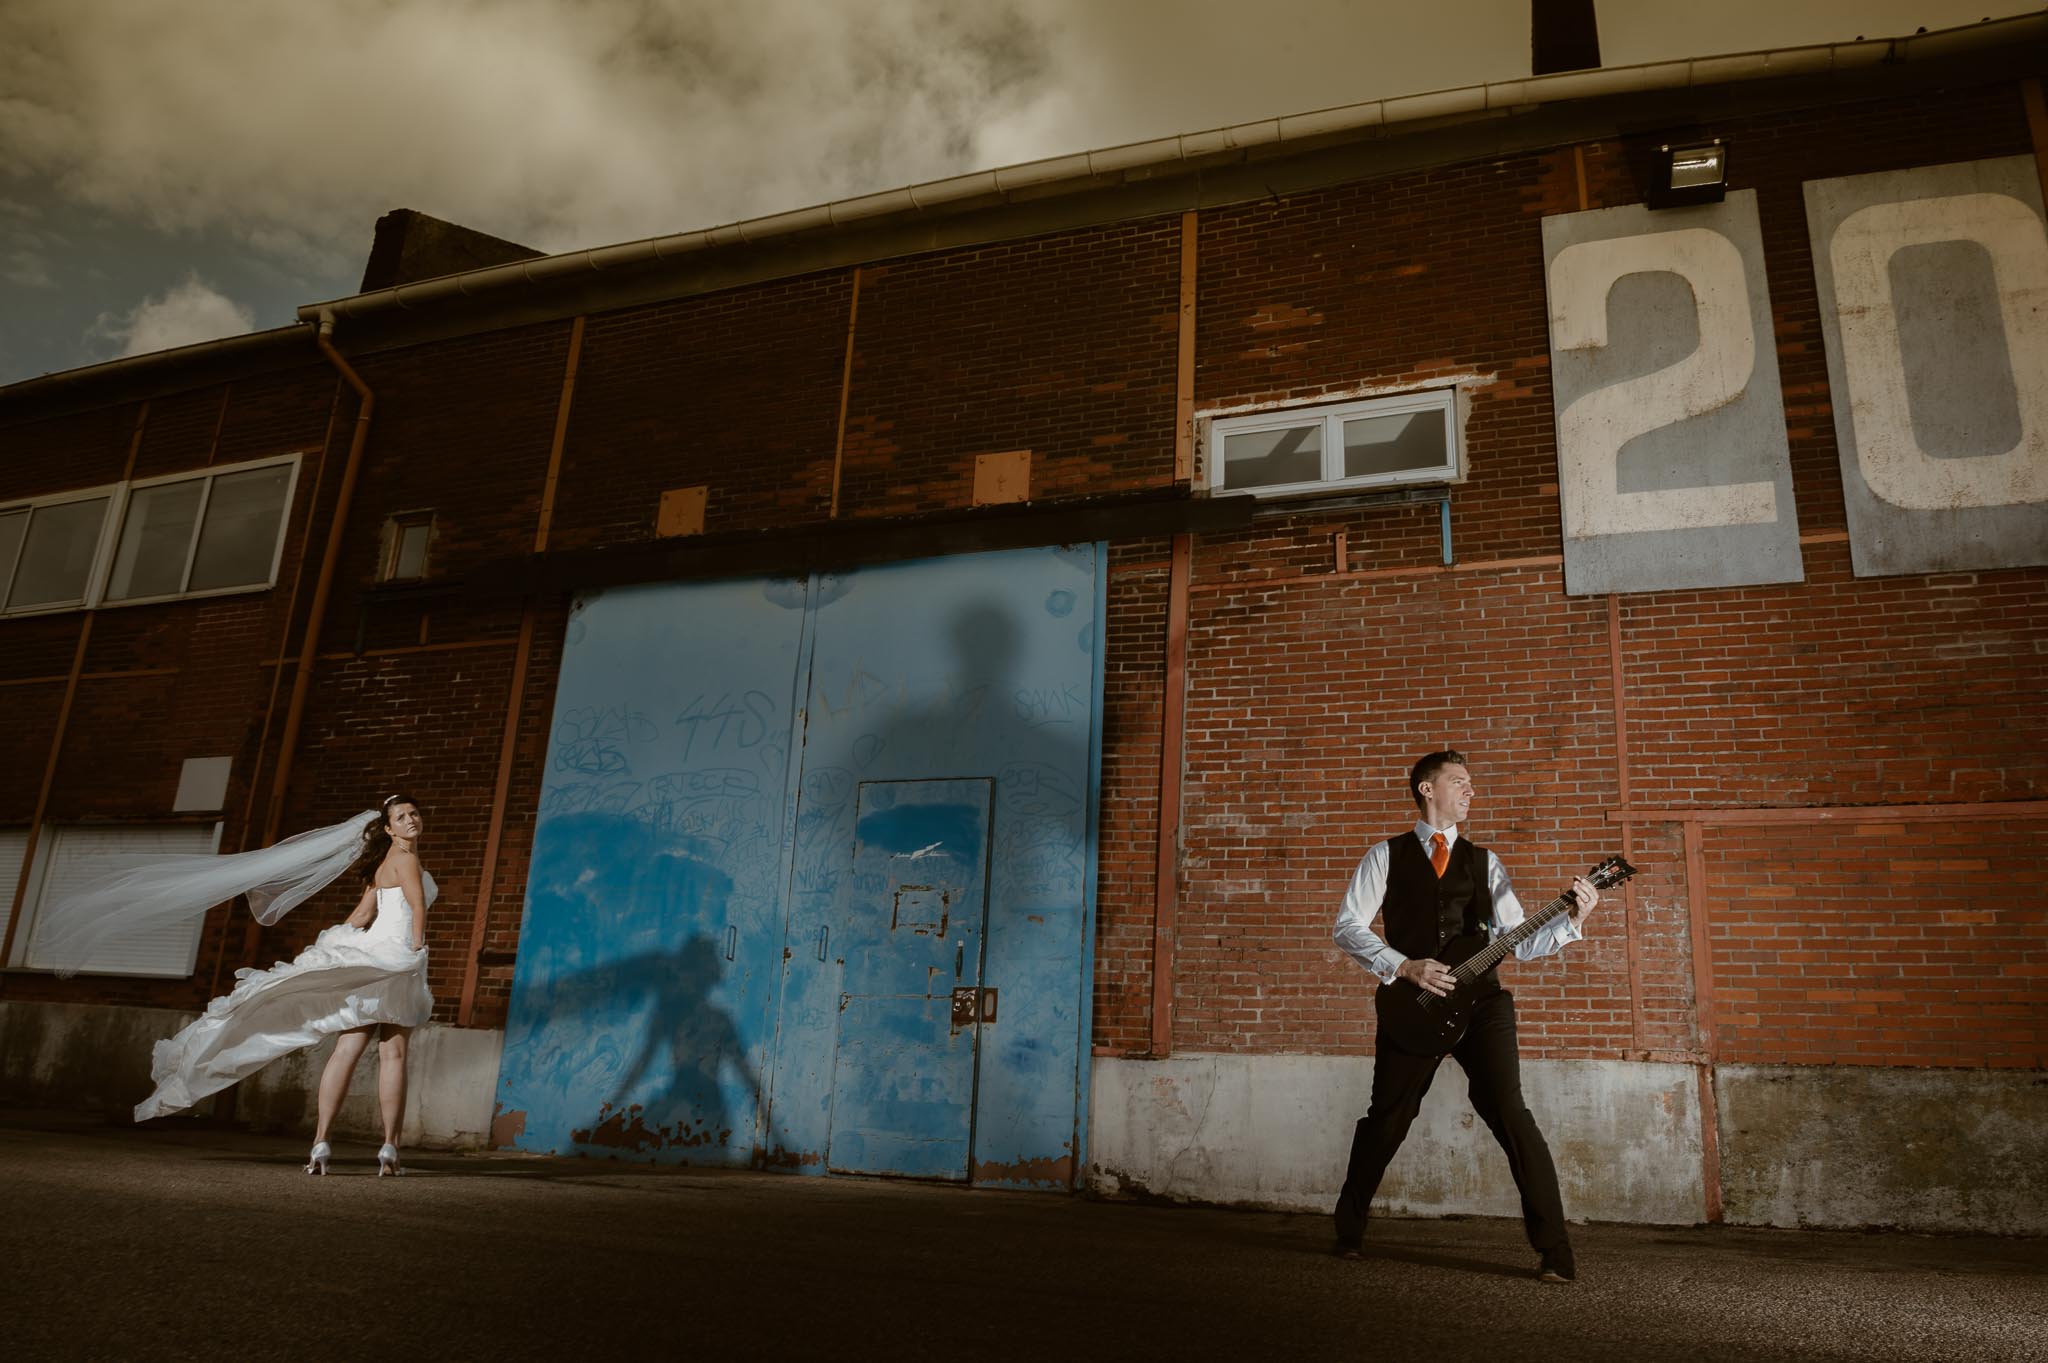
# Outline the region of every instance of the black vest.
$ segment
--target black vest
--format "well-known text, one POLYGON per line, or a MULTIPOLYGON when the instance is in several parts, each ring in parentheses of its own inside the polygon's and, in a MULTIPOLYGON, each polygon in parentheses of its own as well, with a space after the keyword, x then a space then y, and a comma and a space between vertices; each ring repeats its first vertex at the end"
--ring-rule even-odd
POLYGON ((1479 931, 1493 920, 1493 901, 1488 883, 1486 851, 1462 836, 1452 843, 1446 873, 1438 879, 1424 844, 1410 832, 1390 839, 1388 881, 1381 909, 1389 945, 1411 958, 1436 958, 1437 950, 1456 935, 1479 931))

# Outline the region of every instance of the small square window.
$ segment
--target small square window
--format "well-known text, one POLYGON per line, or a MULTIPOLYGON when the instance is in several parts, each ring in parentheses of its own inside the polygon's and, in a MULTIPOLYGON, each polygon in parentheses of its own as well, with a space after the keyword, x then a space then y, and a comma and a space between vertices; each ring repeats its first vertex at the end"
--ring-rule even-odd
POLYGON ((428 555, 433 535, 433 516, 431 512, 414 512, 392 517, 386 524, 384 566, 379 580, 390 582, 418 581, 426 576, 428 555))
POLYGON ((1433 390, 1342 404, 1217 418, 1210 421, 1208 485, 1213 491, 1259 495, 1296 494, 1417 483, 1449 482, 1459 474, 1455 400, 1451 390, 1433 390))

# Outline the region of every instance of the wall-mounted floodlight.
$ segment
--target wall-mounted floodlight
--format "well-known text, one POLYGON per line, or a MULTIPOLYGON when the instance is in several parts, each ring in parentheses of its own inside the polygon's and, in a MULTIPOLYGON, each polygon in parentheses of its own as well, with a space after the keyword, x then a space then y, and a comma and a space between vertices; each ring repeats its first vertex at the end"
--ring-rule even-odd
POLYGON ((1721 202, 1726 195, 1726 147, 1720 138, 1709 141, 1662 145, 1657 148, 1658 157, 1648 198, 1650 208, 1662 208, 1721 202))

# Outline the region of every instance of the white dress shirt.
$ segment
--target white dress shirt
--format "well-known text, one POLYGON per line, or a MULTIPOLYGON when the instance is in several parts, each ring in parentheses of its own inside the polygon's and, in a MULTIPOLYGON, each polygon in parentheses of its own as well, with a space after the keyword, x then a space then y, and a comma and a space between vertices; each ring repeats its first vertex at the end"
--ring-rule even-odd
MULTIPOLYGON (((1353 876, 1333 931, 1336 944, 1383 982, 1392 982, 1408 957, 1393 948, 1369 926, 1378 915, 1385 895, 1393 839, 1371 846, 1353 876)), ((1499 858, 1487 852, 1487 882, 1494 904, 1491 936, 1495 938, 1519 924, 1526 915, 1499 858)), ((1567 944, 1583 937, 1569 912, 1557 918, 1515 948, 1517 959, 1530 960, 1557 953, 1567 944)), ((1440 830, 1418 820, 1412 833, 1423 845, 1426 856, 1432 835, 1442 832, 1448 850, 1459 836, 1455 825, 1440 830)))

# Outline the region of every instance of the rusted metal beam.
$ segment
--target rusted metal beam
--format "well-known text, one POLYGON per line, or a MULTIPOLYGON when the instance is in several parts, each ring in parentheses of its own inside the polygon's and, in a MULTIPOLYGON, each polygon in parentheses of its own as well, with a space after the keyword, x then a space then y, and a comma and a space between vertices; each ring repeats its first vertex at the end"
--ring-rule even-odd
POLYGON ((1178 873, 1184 755, 1188 604, 1192 553, 1192 535, 1174 536, 1170 573, 1163 692, 1155 890, 1150 1051, 1155 1056, 1167 1056, 1172 1052, 1178 873))
POLYGON ((836 428, 829 515, 837 520, 839 513, 846 422, 850 401, 851 383, 854 364, 857 318, 863 274, 863 267, 856 266, 852 274, 851 295, 843 362, 842 385, 836 428))
POLYGON ((1181 214, 1180 263, 1175 432, 1175 481, 1189 483, 1194 473, 1194 390, 1198 215, 1194 209, 1181 214))
POLYGON ((4 973, 21 921, 26 889, 33 867, 41 830, 48 814, 51 792, 91 636, 95 613, 87 610, 82 616, 72 664, 56 721, 52 729, 44 772, 39 786, 36 805, 28 828, 21 866, 12 894, 11 909, 4 934, 0 934, 0 996, 4 996, 8 976, 4 973))
MULTIPOLYGON (((1609 593, 1606 604, 1607 636, 1610 670, 1609 682, 1615 735, 1615 757, 1619 804, 1626 810, 1632 798, 1627 731, 1628 727, 1619 596, 1609 593)), ((1635 885, 1632 879, 1623 885, 1624 944, 1629 986, 1632 1048, 1644 1047, 1643 992, 1637 934, 1635 885)), ((1621 856, 1633 858, 1633 821, 1624 818, 1621 825, 1621 856)))
MULTIPOLYGON (((76 695, 82 678, 96 613, 89 609, 82 612, 79 631, 56 722, 52 727, 46 761, 24 846, 21 867, 12 893, 11 906, 4 933, 0 933, 0 996, 4 996, 6 985, 5 969, 21 923, 25 896, 45 820, 76 695)), ((120 481, 124 483, 133 476, 150 411, 150 402, 146 400, 139 404, 120 481)))
POLYGON ((1718 1048, 1710 924, 1707 906, 1708 887, 1701 824, 1688 821, 1683 830, 1695 1008, 1695 1022, 1701 1059, 1695 1072, 1701 1109, 1699 1122, 1702 1146, 1702 1182, 1705 1219, 1712 1224, 1722 1220, 1718 1147, 1718 1113, 1714 1079, 1718 1048))
MULTIPOLYGON (((529 555, 482 565, 471 578, 449 587, 449 600, 499 600, 650 582, 758 575, 791 575, 979 551, 1235 530, 1249 524, 1255 508, 1253 497, 1189 497, 1184 489, 1163 489, 1095 498, 998 506, 888 519, 844 518, 763 532, 741 532, 529 555)), ((406 597, 404 590, 364 592, 364 601, 374 604, 406 597)))
MULTIPOLYGON (((523 608, 503 726, 490 816, 473 909, 469 946, 464 958, 464 976, 458 1011, 458 1026, 472 1025, 491 899, 494 890, 522 713, 538 610, 530 597, 523 608)), ((579 315, 573 322, 533 544, 534 554, 546 552, 585 329, 585 319, 579 315)))

